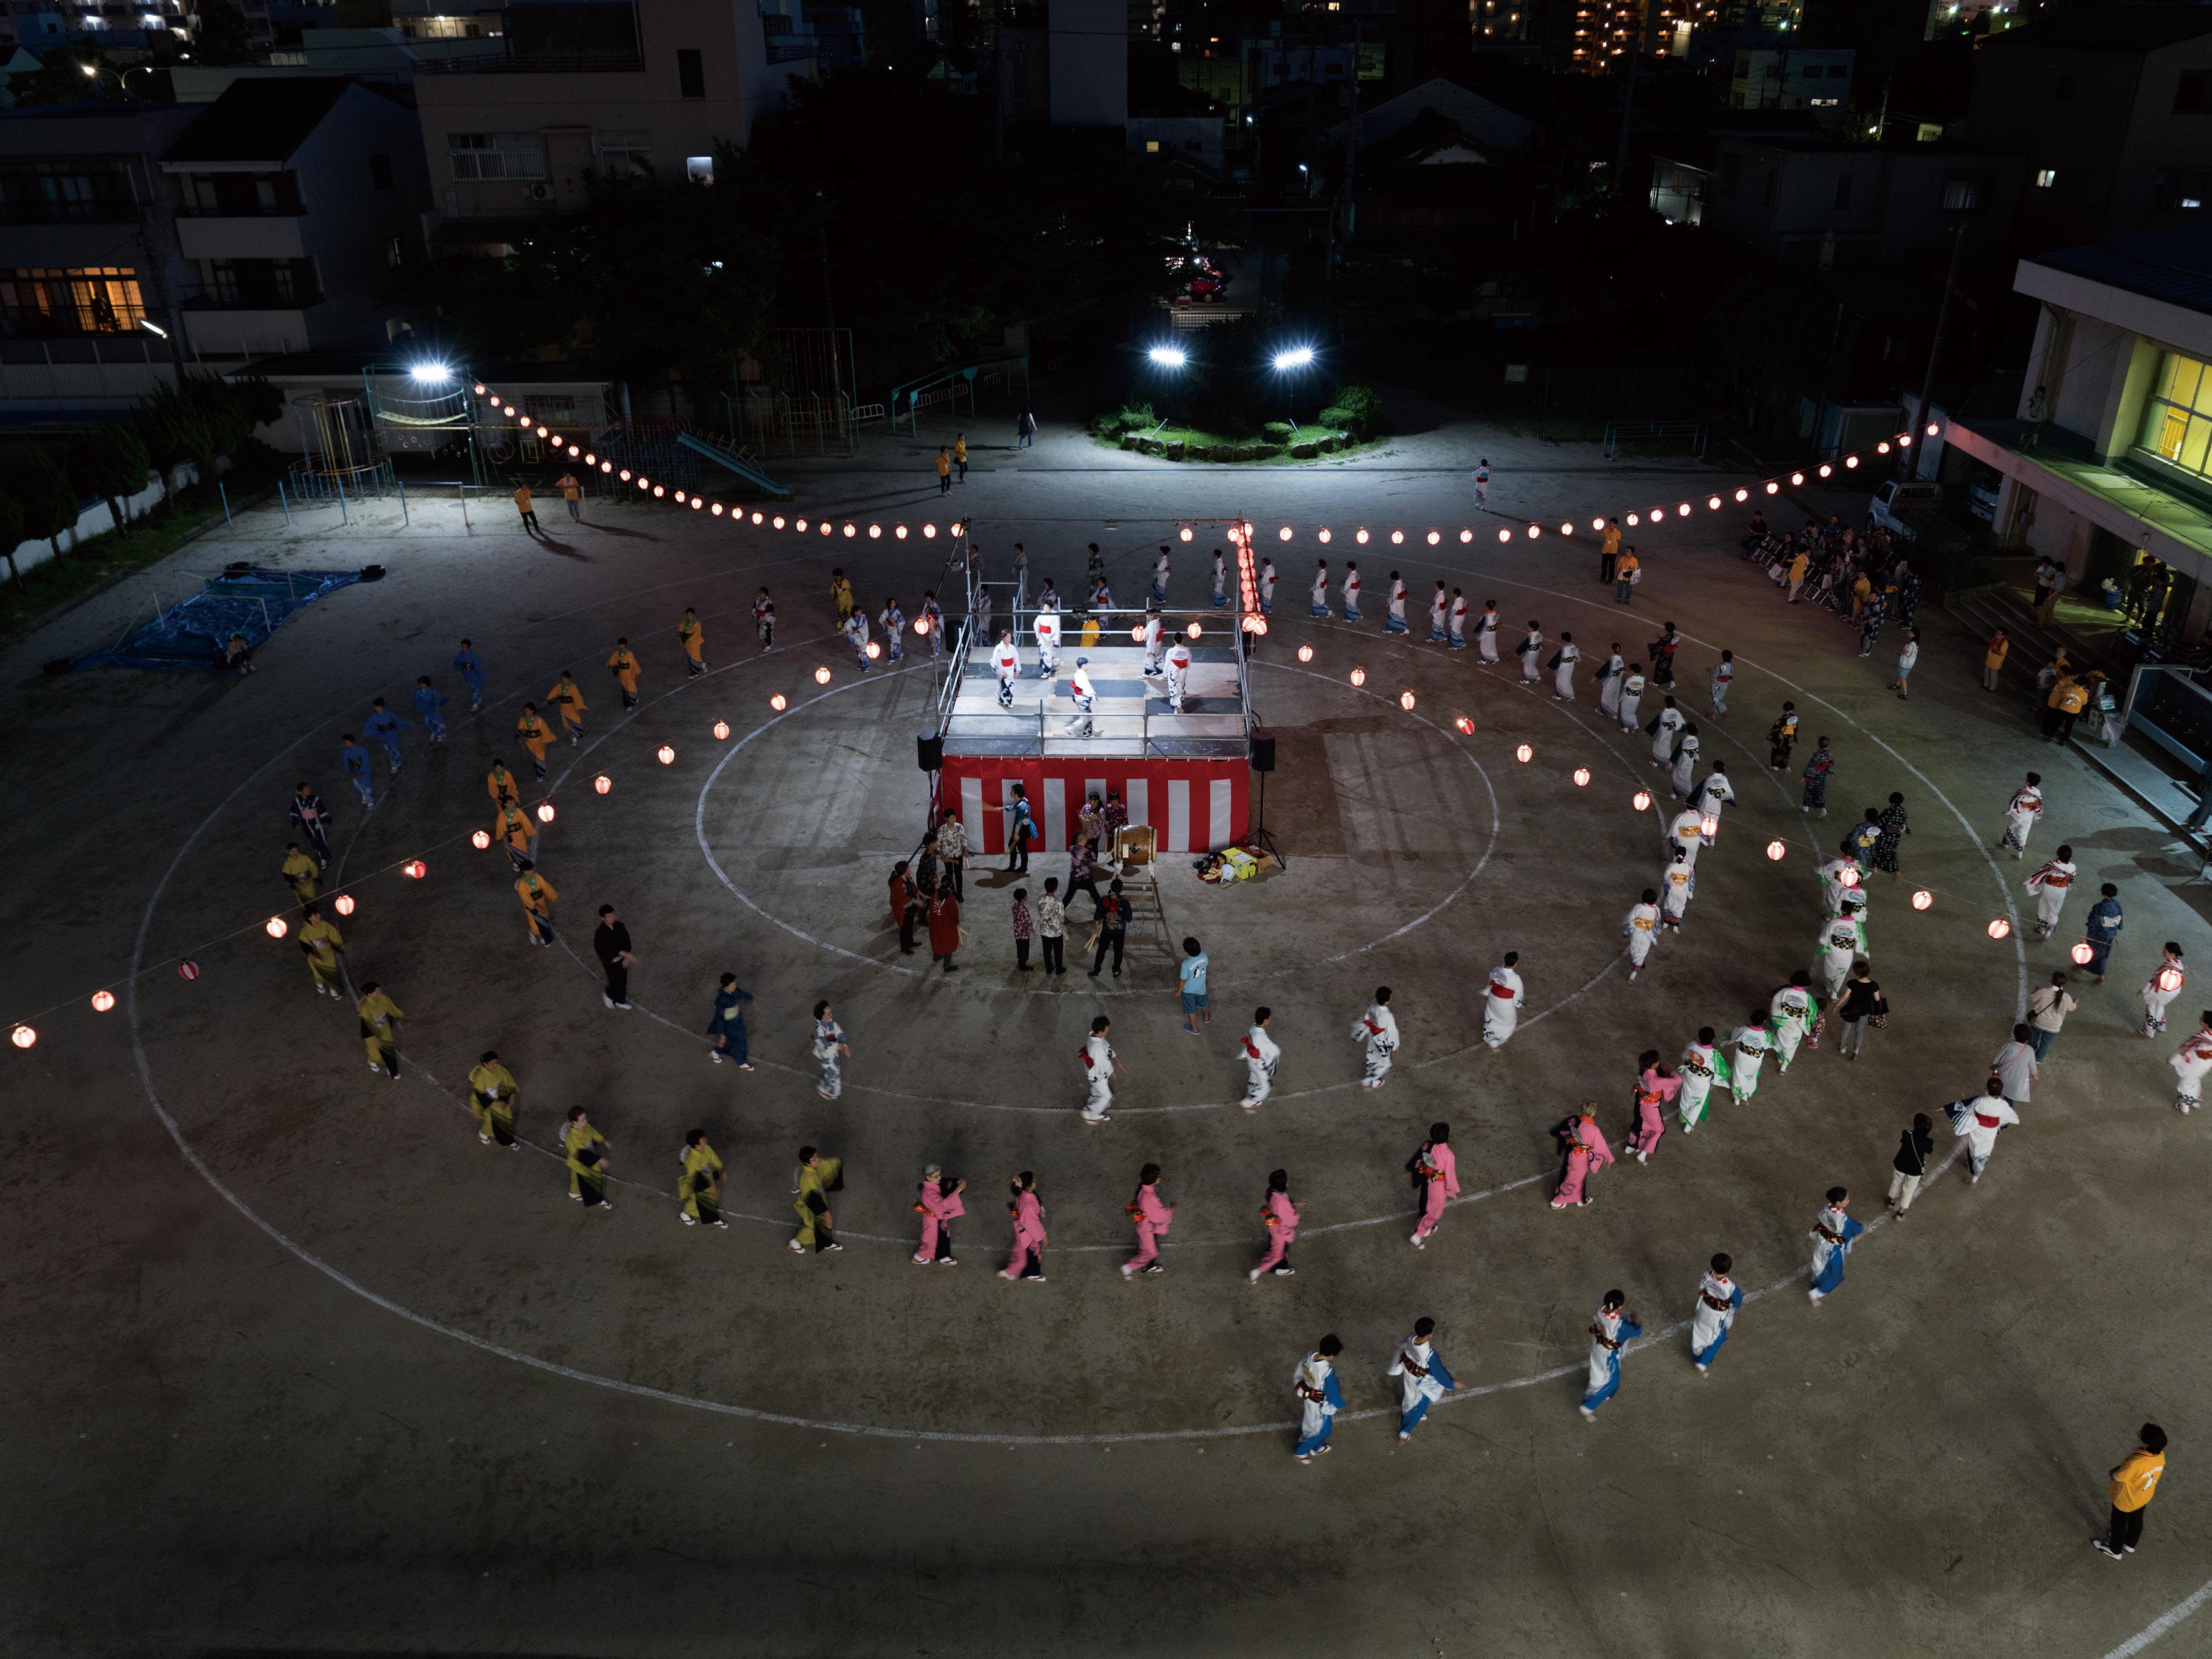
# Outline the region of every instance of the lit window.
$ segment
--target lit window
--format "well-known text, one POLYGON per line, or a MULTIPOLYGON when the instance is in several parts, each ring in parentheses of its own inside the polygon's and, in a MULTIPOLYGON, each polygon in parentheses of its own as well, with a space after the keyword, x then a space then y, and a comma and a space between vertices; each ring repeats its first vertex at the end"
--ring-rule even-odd
POLYGON ((2154 392, 2147 399, 2138 445, 2164 462, 2201 477, 2212 477, 2212 458, 2207 455, 2212 446, 2212 368, 2200 361, 2170 352, 2163 355, 2154 392))
POLYGON ((1146 153, 1150 154, 1158 153, 1160 149, 1160 143, 1156 140, 1147 140, 1145 146, 1146 153))
POLYGON ((2034 180, 2035 187, 2047 190, 2055 186, 2057 173, 2055 169, 2045 168, 2037 171, 2034 180))
POLYGON ((542 179, 545 177, 543 145, 535 133, 503 133, 500 134, 448 134, 449 155, 454 179, 460 181, 526 180, 542 179))

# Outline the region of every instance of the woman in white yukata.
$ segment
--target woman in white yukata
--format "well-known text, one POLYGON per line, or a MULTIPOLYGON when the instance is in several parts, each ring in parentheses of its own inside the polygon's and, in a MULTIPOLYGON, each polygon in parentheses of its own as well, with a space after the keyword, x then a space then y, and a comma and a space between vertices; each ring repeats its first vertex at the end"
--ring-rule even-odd
POLYGON ((1334 1373, 1334 1358, 1343 1351, 1340 1340, 1333 1334, 1322 1337, 1316 1350, 1301 1361, 1294 1375, 1294 1393, 1301 1406, 1300 1437, 1293 1448, 1293 1454, 1302 1464, 1310 1464, 1316 1455, 1328 1454, 1335 1415, 1344 1407, 1340 1388, 1334 1373))
POLYGON ((1401 1341, 1387 1376, 1400 1378, 1401 1400, 1399 1441, 1407 1441, 1432 1404, 1446 1391, 1456 1390, 1456 1383, 1435 1351, 1433 1339, 1437 1322, 1425 1316, 1417 1320, 1411 1334, 1401 1341))
POLYGON ((1674 698, 1670 695, 1666 697, 1652 728, 1651 760, 1655 766, 1671 766, 1679 735, 1687 725, 1686 718, 1675 705, 1674 698))
POLYGON ((1817 1028, 1816 1007, 1809 990, 1810 975, 1802 970, 1793 974, 1790 982, 1779 989, 1770 1001, 1767 1017, 1774 1037, 1778 1073, 1785 1075, 1802 1041, 1817 1028))
POLYGON ((1607 1291, 1589 1328, 1591 1339, 1586 1389, 1579 1407, 1585 1421, 1594 1420, 1599 1406, 1619 1392, 1621 1378, 1621 1352, 1629 1341, 1642 1334, 1642 1329, 1625 1307, 1625 1292, 1618 1289, 1607 1291))
POLYGON ((1700 1376, 1706 1375, 1719 1347, 1728 1340, 1735 1318, 1743 1302, 1742 1291, 1729 1278, 1733 1259, 1724 1252, 1711 1257, 1709 1269, 1702 1278, 1691 1322, 1690 1339, 1692 1357, 1700 1376))
POLYGON ((1613 644, 1609 656, 1598 672, 1598 709, 1601 714, 1616 720, 1620 718, 1620 700, 1626 668, 1619 641, 1613 644))
POLYGON ((1696 792, 1693 781, 1700 744, 1698 727, 1693 722, 1684 725, 1680 739, 1673 751, 1670 792, 1675 798, 1689 801, 1696 792))
POLYGON ((1640 700, 1647 684, 1640 663, 1631 664, 1620 684, 1617 708, 1620 728, 1625 733, 1638 730, 1640 700))
POLYGON ((1579 650, 1573 645, 1571 633, 1562 632, 1559 648, 1552 660, 1555 700, 1574 701, 1574 672, 1580 657, 1579 650))

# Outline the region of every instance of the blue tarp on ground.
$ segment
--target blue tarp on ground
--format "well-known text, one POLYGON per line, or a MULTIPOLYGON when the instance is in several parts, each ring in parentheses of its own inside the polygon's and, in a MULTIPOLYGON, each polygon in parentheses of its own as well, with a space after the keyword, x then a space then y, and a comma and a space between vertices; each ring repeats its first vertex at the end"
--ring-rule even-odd
POLYGON ((78 659, 73 665, 79 670, 106 665, 152 670, 194 669, 216 672, 231 635, 242 634, 249 649, 257 648, 297 611, 330 592, 364 579, 362 571, 288 571, 258 566, 239 566, 209 581, 204 589, 135 629, 116 646, 78 659))

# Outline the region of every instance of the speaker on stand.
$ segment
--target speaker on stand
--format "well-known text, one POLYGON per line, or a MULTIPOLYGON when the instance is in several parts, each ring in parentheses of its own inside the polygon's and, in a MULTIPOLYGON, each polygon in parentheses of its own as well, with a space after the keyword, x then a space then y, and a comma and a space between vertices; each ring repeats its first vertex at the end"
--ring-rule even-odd
POLYGON ((916 735, 918 768, 929 775, 928 827, 925 829, 925 838, 938 820, 944 741, 940 732, 921 732, 916 735))
POLYGON ((1277 744, 1274 733, 1267 728, 1254 726, 1249 733, 1251 769, 1260 776, 1254 826, 1245 841, 1248 847, 1267 853, 1285 870, 1288 865, 1277 842, 1265 825, 1265 797, 1267 776, 1277 768, 1277 744))

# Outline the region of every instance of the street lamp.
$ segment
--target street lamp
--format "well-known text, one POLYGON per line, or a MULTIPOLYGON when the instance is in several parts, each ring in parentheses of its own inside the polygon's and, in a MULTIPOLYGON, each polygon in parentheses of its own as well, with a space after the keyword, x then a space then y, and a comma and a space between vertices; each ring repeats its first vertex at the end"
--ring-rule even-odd
POLYGON ((1310 367, 1315 360, 1315 353, 1310 346, 1297 346, 1277 352, 1273 358, 1273 368, 1279 373, 1310 367))
POLYGON ((1160 344, 1151 347, 1147 354, 1149 360, 1155 365, 1164 368, 1179 369, 1186 366, 1188 354, 1182 348, 1172 344, 1160 344))
POLYGON ((443 363, 432 362, 416 364, 410 370, 410 380, 422 386, 441 386, 449 383, 453 377, 450 368, 443 363))

